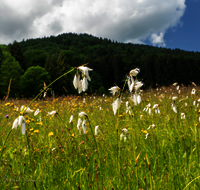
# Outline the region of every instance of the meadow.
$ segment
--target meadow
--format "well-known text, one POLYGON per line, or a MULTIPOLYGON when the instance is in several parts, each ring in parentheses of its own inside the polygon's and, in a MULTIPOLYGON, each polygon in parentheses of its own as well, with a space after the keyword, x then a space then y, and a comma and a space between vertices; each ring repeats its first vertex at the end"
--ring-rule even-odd
POLYGON ((79 96, 71 96, 54 98, 37 99, 29 106, 33 112, 24 115, 26 126, 26 133, 22 136, 22 126, 12 129, 13 123, 20 114, 20 107, 23 105, 27 106, 32 101, 27 99, 18 100, 12 99, 0 102, 0 132, 1 136, 0 143, 1 164, 0 175, 0 189, 99 189, 144 189, 200 189, 200 145, 200 128, 199 121, 200 115, 199 98, 200 88, 196 86, 185 87, 183 86, 178 87, 173 85, 169 87, 160 87, 140 92, 141 102, 136 106, 130 97, 130 93, 124 91, 121 95, 121 105, 114 116, 112 104, 119 95, 106 95, 100 96, 83 94, 79 96), (86 132, 82 127, 76 128, 80 117, 84 123, 86 132), (192 88, 196 89, 195 93, 191 94, 192 88), (39 110, 38 114, 33 115, 38 108, 39 110), (56 114, 49 114, 55 109, 56 114), (83 116, 79 116, 81 112, 84 112, 83 116))

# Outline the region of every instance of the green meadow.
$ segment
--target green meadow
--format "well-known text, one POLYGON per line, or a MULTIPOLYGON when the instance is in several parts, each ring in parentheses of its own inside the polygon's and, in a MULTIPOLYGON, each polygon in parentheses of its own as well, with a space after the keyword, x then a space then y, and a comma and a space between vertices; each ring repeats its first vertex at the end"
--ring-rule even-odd
POLYGON ((26 126, 26 133, 22 136, 22 126, 12 129, 13 123, 20 114, 20 107, 23 105, 27 106, 32 101, 26 99, 22 100, 12 99, 0 102, 0 148, 1 160, 0 185, 1 189, 96 189, 131 189, 200 189, 200 149, 199 100, 199 88, 196 86, 187 87, 181 86, 177 91, 177 86, 172 86, 168 87, 162 87, 152 90, 146 90, 141 93, 141 103, 137 105, 134 104, 128 92, 121 93, 121 105, 114 116, 112 104, 116 99, 118 95, 110 95, 100 96, 83 94, 79 96, 71 96, 55 98, 48 98, 34 101, 29 107, 33 112, 24 115, 26 126), (80 117, 85 123, 86 131, 84 132, 81 127, 77 130, 77 124, 80 117), (80 112, 84 112, 87 116, 79 117, 80 112), (57 111, 55 115, 47 114, 54 110, 57 111), (196 89, 195 95, 191 93, 193 87, 196 89), (39 108, 39 113, 34 116, 34 112, 39 108), (99 126, 96 135, 95 133, 95 126, 99 126), (129 108, 125 105, 128 100, 129 108), (154 106, 156 103, 159 113, 154 106), (73 115, 73 120, 70 122, 71 115, 73 115), (176 113, 172 106, 176 106, 176 113))

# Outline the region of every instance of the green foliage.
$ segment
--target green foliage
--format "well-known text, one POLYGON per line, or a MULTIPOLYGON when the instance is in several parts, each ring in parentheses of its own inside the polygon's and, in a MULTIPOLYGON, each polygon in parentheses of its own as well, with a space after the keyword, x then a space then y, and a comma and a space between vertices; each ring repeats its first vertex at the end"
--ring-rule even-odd
POLYGON ((31 97, 35 96, 43 89, 44 83, 49 84, 50 82, 50 77, 47 71, 43 68, 39 66, 32 67, 28 68, 24 74, 21 78, 20 80, 21 90, 21 95, 27 97, 31 97))
POLYGON ((20 77, 23 72, 19 64, 12 55, 8 52, 4 51, 3 54, 3 60, 0 67, 0 96, 2 97, 7 95, 8 87, 10 79, 12 79, 11 84, 10 92, 10 96, 15 96, 19 95, 19 88, 20 90, 19 81, 20 77))
POLYGON ((42 50, 26 50, 28 51, 24 52, 24 57, 26 65, 26 68, 24 69, 27 69, 32 66, 40 66, 44 68, 45 62, 47 58, 47 54, 46 51, 42 50))
POLYGON ((25 70, 25 66, 23 52, 22 54, 21 47, 17 41, 14 41, 13 44, 8 44, 8 50, 11 54, 14 58, 15 56, 16 61, 18 61, 22 69, 25 70))

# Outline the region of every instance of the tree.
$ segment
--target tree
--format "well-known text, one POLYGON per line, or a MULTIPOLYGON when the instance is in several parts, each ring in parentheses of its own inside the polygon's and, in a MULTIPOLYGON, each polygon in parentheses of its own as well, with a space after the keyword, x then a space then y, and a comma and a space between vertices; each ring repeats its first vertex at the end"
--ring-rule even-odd
POLYGON ((0 70, 0 96, 2 97, 6 95, 7 93, 9 82, 12 77, 10 92, 10 96, 18 96, 19 94, 19 81, 20 77, 23 72, 23 71, 18 61, 16 61, 14 57, 8 52, 3 52, 3 56, 4 58, 1 65, 0 70))
POLYGON ((23 52, 22 54, 21 48, 18 42, 16 41, 14 41, 13 44, 8 44, 8 50, 11 54, 16 60, 17 61, 18 61, 22 69, 25 70, 24 59, 23 52))
POLYGON ((43 90, 44 82, 49 85, 50 81, 50 77, 47 71, 43 68, 39 66, 33 67, 35 66, 28 68, 24 74, 21 78, 20 80, 21 88, 21 95, 25 96, 26 97, 31 97, 35 96, 39 93, 42 88, 43 90))

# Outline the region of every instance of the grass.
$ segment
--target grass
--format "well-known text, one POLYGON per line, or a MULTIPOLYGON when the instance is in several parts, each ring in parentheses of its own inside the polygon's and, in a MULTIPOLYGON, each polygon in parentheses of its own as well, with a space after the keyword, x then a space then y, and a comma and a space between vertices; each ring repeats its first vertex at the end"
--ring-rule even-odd
POLYGON ((42 111, 36 116, 29 114, 25 116, 27 127, 26 132, 27 136, 21 134, 21 127, 12 130, 12 131, 4 148, 3 145, 8 134, 12 127, 13 122, 19 115, 14 106, 28 105, 31 101, 27 100, 10 100, 0 102, 0 148, 2 153, 0 178, 1 182, 0 185, 1 189, 105 189, 175 189, 200 189, 200 184, 199 180, 200 172, 200 161, 199 156, 200 152, 199 141, 200 129, 198 107, 193 105, 194 100, 198 100, 198 86, 196 95, 191 95, 191 87, 186 88, 182 86, 180 94, 174 87, 164 88, 159 89, 144 91, 142 97, 142 102, 138 106, 134 106, 133 102, 128 99, 128 94, 123 94, 122 104, 116 115, 114 116, 111 104, 115 101, 116 97, 112 96, 100 97, 102 96, 89 96, 85 94, 81 96, 74 96, 62 97, 55 99, 37 100, 29 107, 35 111, 38 107, 42 111), (88 116, 90 123, 86 123, 87 130, 86 134, 80 133, 77 128, 78 114, 83 110, 88 116), (152 106, 158 103, 160 106, 160 114, 155 114, 153 108, 151 116, 143 110, 149 102, 152 106), (126 142, 120 140, 120 135, 123 128, 127 128, 131 138, 127 138, 126 142), (173 111, 170 104, 173 96, 179 96, 175 103, 177 107, 177 114, 173 111), (132 115, 126 114, 126 101, 130 101, 132 115), (94 130, 96 125, 100 125, 101 132, 94 138, 94 130), (46 116, 51 110, 55 110, 60 114, 57 116, 46 116), (68 123, 72 113, 74 117, 73 123, 68 123), (185 113, 186 119, 181 119, 181 113, 185 113), (155 124, 155 128, 146 129, 153 124, 155 124), (43 121, 38 121, 41 115, 43 121), (9 118, 3 117, 8 114, 9 118), (85 103, 82 102, 85 97, 85 103), (149 134, 146 139, 147 132, 149 134))

